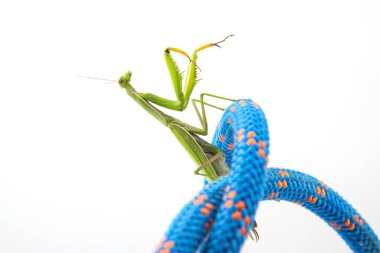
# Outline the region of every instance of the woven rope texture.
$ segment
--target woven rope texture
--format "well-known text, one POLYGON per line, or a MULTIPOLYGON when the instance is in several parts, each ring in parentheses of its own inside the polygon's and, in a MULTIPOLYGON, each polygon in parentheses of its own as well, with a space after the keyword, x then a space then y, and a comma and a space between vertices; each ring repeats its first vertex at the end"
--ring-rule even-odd
POLYGON ((235 253, 239 252, 254 222, 255 213, 260 200, 283 200, 293 202, 308 209, 326 221, 345 241, 354 252, 363 252, 380 253, 379 239, 367 223, 353 207, 323 182, 300 172, 286 169, 267 168, 269 149, 269 138, 267 122, 263 112, 258 104, 248 99, 243 99, 232 104, 225 111, 213 139, 213 144, 219 147, 226 154, 226 162, 231 170, 230 174, 210 184, 206 183, 202 190, 183 208, 174 220, 162 240, 156 248, 156 253, 192 253, 196 252, 219 253, 235 253))

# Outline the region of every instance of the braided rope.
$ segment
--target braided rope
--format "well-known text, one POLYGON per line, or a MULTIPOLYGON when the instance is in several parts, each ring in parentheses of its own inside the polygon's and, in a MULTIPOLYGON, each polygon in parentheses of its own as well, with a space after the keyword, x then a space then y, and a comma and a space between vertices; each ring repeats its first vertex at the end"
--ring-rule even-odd
POLYGON ((266 169, 269 151, 269 137, 267 123, 263 112, 259 106, 251 100, 244 99, 230 105, 226 110, 214 135, 213 144, 222 149, 226 156, 226 162, 231 169, 231 173, 211 184, 206 183, 203 189, 184 207, 173 221, 165 236, 156 248, 156 253, 163 253, 178 252, 182 253, 205 252, 209 253, 224 252, 239 252, 241 247, 253 225, 256 210, 260 200, 284 200, 294 202, 310 210, 323 219, 338 232, 354 252, 380 252, 379 240, 365 220, 341 197, 337 193, 320 181, 300 172, 284 169, 266 169))

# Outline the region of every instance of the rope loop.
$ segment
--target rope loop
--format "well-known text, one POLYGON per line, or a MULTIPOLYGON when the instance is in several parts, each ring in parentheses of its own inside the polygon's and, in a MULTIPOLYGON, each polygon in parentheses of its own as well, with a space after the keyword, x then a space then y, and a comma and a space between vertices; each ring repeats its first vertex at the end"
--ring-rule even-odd
POLYGON ((209 253, 235 253, 239 252, 254 223, 254 219, 258 204, 262 200, 283 200, 293 202, 310 210, 327 222, 332 228, 338 232, 354 252, 363 252, 380 253, 380 246, 378 238, 368 224, 353 207, 323 182, 300 172, 286 169, 267 168, 269 149, 269 139, 268 126, 264 113, 258 104, 248 99, 242 99, 230 105, 225 111, 214 135, 213 144, 219 147, 226 155, 226 162, 232 172, 213 183, 206 183, 201 191, 187 204, 183 208, 174 220, 163 238, 156 248, 156 253, 192 253, 196 252, 209 253))

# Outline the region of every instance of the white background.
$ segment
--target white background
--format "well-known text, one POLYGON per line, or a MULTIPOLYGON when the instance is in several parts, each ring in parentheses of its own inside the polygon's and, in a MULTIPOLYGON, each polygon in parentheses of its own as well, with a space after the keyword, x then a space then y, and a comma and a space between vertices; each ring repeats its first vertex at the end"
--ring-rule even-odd
MULTIPOLYGON (((380 1, 241 1, 237 4, 230 1, 125 1, 9 1, 0 5, 0 252, 151 252, 180 208, 202 188, 203 179, 192 174, 195 166, 170 132, 145 112, 116 85, 76 77, 82 75, 115 79, 128 70, 133 71, 132 83, 137 90, 175 98, 163 56, 163 49, 168 46, 178 47, 190 53, 198 46, 219 40, 230 34, 237 35, 223 44, 222 49, 211 48, 198 54, 202 81, 195 89, 194 98, 203 91, 235 98, 252 98, 262 106, 268 118, 271 135, 270 165, 300 170, 324 181, 335 189, 356 208, 376 232, 380 232, 379 202, 380 134, 380 1)), ((293 204, 273 202, 261 202, 257 216, 261 239, 259 243, 247 242, 242 252, 352 252, 335 231, 310 212, 293 204)), ((195 125, 199 123, 190 106, 187 113, 171 113, 195 125)), ((214 110, 209 110, 210 138, 221 114, 214 110)), ((181 56, 176 56, 182 69, 186 69, 187 61, 181 56)))

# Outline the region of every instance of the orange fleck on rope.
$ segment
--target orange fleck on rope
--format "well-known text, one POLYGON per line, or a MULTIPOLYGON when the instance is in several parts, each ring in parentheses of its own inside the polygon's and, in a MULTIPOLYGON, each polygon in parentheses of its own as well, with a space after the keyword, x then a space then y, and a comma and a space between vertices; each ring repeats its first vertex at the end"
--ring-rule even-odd
POLYGON ((246 236, 247 232, 247 229, 244 227, 243 226, 240 230, 240 232, 242 236, 246 236))
POLYGON ((266 146, 265 142, 260 140, 258 143, 261 148, 264 149, 266 146))
POLYGON ((246 225, 250 225, 251 224, 251 220, 249 216, 248 216, 244 218, 244 222, 246 225))
POLYGON ((253 139, 248 139, 246 143, 250 146, 252 146, 257 142, 253 139))
POLYGON ((206 208, 202 208, 201 211, 202 214, 205 215, 209 215, 210 214, 210 210, 206 208))
POLYGON ((247 134, 247 136, 250 138, 252 138, 257 134, 253 131, 249 131, 247 134))
POLYGON ((163 248, 168 249, 174 247, 174 242, 172 241, 168 241, 163 244, 163 248))
POLYGON ((212 210, 214 209, 214 206, 210 203, 206 203, 205 206, 207 209, 212 210))
POLYGON ((256 102, 252 102, 252 104, 257 110, 259 107, 259 106, 256 102))
POLYGON ((231 207, 233 204, 233 200, 228 200, 227 202, 226 200, 225 207, 226 209, 227 207, 227 209, 231 207))
POLYGON ((234 211, 236 212, 232 213, 232 216, 235 221, 236 221, 242 218, 242 213, 239 211, 234 211))
POLYGON ((203 201, 202 199, 197 199, 193 201, 193 202, 194 205, 198 205, 204 202, 203 201))
POLYGON ((232 198, 236 196, 236 191, 233 190, 228 193, 228 197, 232 199, 232 198))
POLYGON ((343 225, 347 227, 350 226, 350 222, 351 223, 349 219, 347 219, 344 223, 343 225))
POLYGON ((241 106, 246 106, 246 102, 242 100, 242 101, 239 102, 241 106))
POLYGON ((244 201, 240 201, 236 203, 235 206, 238 210, 242 210, 245 209, 246 206, 244 201))
POLYGON ((341 227, 339 226, 334 222, 330 222, 331 227, 332 226, 337 230, 341 230, 341 227))
POLYGON ((259 153, 260 157, 264 158, 265 156, 265 151, 263 149, 259 149, 257 152, 259 153))

